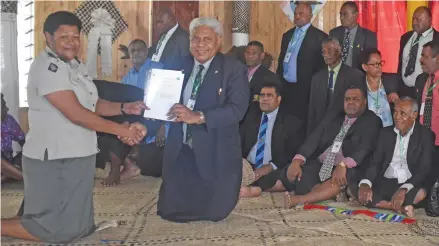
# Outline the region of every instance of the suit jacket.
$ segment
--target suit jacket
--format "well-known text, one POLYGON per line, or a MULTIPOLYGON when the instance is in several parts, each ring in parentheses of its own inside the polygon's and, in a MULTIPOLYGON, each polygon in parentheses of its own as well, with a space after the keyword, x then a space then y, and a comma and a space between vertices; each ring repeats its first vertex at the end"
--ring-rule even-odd
POLYGON ((342 64, 336 79, 334 91, 330 100, 328 97, 328 82, 329 74, 327 66, 314 75, 311 82, 310 97, 310 101, 308 111, 308 115, 307 134, 310 134, 328 113, 328 118, 338 114, 344 110, 344 95, 347 89, 354 84, 366 91, 366 87, 364 77, 364 75, 359 71, 346 65, 342 64))
POLYGON ((279 82, 279 80, 278 76, 263 65, 260 65, 258 69, 255 72, 253 76, 249 82, 250 92, 251 96, 251 100, 252 100, 254 95, 259 95, 260 92, 262 88, 262 85, 266 82, 279 82))
MULTIPOLYGON (((326 66, 321 53, 322 46, 321 45, 323 40, 329 35, 311 25, 307 31, 300 48, 297 59, 297 81, 294 85, 297 89, 297 93, 292 97, 295 97, 295 101, 299 103, 298 105, 308 105, 309 97, 310 84, 312 76, 326 66)), ((288 45, 292 38, 296 27, 294 27, 283 34, 278 62, 277 73, 282 83, 289 83, 283 79, 283 63, 288 47, 288 45)))
MULTIPOLYGON (((286 114, 279 110, 278 112, 273 126, 271 144, 272 162, 280 169, 290 163, 303 141, 304 134, 301 128, 302 123, 296 117, 286 114)), ((258 140, 259 129, 262 115, 262 111, 260 109, 259 104, 253 104, 250 108, 240 128, 240 132, 242 149, 242 157, 246 159, 251 150, 258 140)))
MULTIPOLYGON (((234 208, 238 200, 242 174, 242 156, 239 132, 239 121, 243 118, 248 106, 249 90, 248 86, 247 69, 245 65, 233 58, 218 53, 213 59, 205 75, 196 100, 194 111, 203 111, 207 123, 188 126, 188 130, 191 134, 192 144, 190 157, 184 153, 189 147, 183 145, 183 123, 171 123, 164 152, 162 176, 163 180, 158 203, 158 214, 165 219, 181 222, 199 220, 211 220, 216 221, 224 219, 234 208)), ((183 71, 185 76, 183 89, 188 81, 194 65, 194 57, 187 57, 184 61, 183 71)))
MULTIPOLYGON (((367 108, 362 115, 360 115, 347 132, 342 144, 342 152, 344 156, 352 158, 357 164, 359 166, 371 155, 376 144, 380 129, 382 125, 380 118, 367 108)), ((334 118, 319 125, 307 138, 301 147, 298 152, 308 160, 314 160, 324 153, 329 146, 331 146, 334 140, 338 134, 345 119, 345 114, 341 113, 334 118)))
MULTIPOLYGON (((399 57, 398 64, 398 69, 397 73, 401 76, 402 64, 403 56, 403 52, 405 47, 412 36, 414 31, 409 31, 401 36, 400 41, 399 57)), ((433 41, 438 42, 439 42, 439 32, 437 31, 433 28, 433 41)), ((400 82, 403 83, 402 78, 402 76, 400 82)))
POLYGON ((419 107, 421 106, 422 102, 422 97, 425 85, 428 79, 428 75, 429 76, 427 73, 423 73, 419 75, 418 75, 416 79, 415 86, 415 95, 414 95, 418 103, 419 107))
MULTIPOLYGON (((412 177, 405 182, 410 183, 416 187, 419 187, 427 177, 432 164, 432 159, 434 140, 434 136, 432 131, 416 122, 411 136, 409 142, 407 153, 407 163, 412 177)), ((380 132, 378 140, 376 143, 377 145, 364 176, 364 178, 369 180, 373 183, 374 180, 379 177, 383 177, 392 160, 396 143, 397 134, 396 133, 393 126, 382 128, 380 132)))
POLYGON ((391 93, 398 93, 400 84, 399 83, 400 79, 400 75, 399 75, 395 73, 382 73, 381 79, 382 83, 387 95, 391 93))
MULTIPOLYGON (((377 48, 377 37, 376 33, 369 30, 358 25, 358 27, 353 44, 352 55, 352 67, 362 71, 361 66, 360 57, 361 51, 367 48, 377 48)), ((337 38, 339 41, 341 46, 343 46, 343 41, 345 33, 345 27, 340 26, 333 29, 329 31, 329 36, 337 38)))
MULTIPOLYGON (((190 50, 189 33, 183 29, 179 24, 177 28, 167 42, 160 59, 160 63, 164 64, 164 69, 180 70, 182 66, 182 59, 186 58, 186 57, 190 56, 190 50)), ((155 52, 158 44, 157 43, 150 47, 148 53, 148 57, 151 58, 155 52)))

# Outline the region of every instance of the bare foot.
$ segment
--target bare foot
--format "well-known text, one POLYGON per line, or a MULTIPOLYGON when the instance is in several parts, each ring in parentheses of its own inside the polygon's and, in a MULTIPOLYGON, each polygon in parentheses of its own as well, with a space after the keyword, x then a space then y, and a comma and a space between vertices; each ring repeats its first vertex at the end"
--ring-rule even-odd
POLYGON ((284 208, 286 209, 290 209, 298 205, 300 202, 297 195, 296 197, 294 194, 294 193, 286 191, 284 194, 284 208))
POLYGON ((409 217, 412 218, 416 217, 415 216, 414 207, 412 205, 408 205, 408 206, 403 207, 403 213, 409 217))
POLYGON ((118 171, 111 170, 107 178, 101 182, 102 185, 107 187, 116 186, 120 184, 120 172, 118 171))
POLYGON ((253 186, 249 186, 247 187, 241 187, 240 192, 240 197, 243 198, 247 198, 256 197, 260 196, 262 191, 260 187, 253 186))
POLYGON ((139 175, 140 175, 141 171, 135 163, 129 158, 128 157, 125 161, 125 164, 123 169, 121 173, 120 179, 123 180, 127 180, 135 177, 139 175))

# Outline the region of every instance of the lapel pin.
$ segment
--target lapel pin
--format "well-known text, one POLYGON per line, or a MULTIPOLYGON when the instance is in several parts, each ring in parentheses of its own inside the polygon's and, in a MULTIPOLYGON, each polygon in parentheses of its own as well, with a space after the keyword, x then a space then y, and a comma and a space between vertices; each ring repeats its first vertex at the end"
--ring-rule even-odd
POLYGON ((215 73, 216 75, 218 72, 218 70, 216 70, 215 73))
POLYGON ((222 88, 220 88, 218 92, 218 95, 221 95, 222 91, 222 88))

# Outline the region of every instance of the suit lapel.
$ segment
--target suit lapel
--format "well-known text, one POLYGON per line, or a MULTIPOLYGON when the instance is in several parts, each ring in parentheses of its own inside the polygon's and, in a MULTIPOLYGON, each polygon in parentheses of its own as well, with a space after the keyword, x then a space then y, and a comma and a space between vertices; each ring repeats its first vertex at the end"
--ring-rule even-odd
POLYGON ((418 156, 416 152, 417 152, 417 148, 419 145, 420 125, 417 123, 415 123, 415 124, 412 135, 410 137, 407 152, 407 163, 410 170, 414 164, 417 163, 416 157, 418 156))
POLYGON ((365 36, 364 30, 359 24, 357 30, 353 44, 352 51, 352 64, 357 64, 357 58, 363 48, 364 44, 365 36))
MULTIPOLYGON (((313 34, 314 30, 312 29, 314 28, 311 24, 306 32, 300 47, 297 57, 299 58, 301 55, 303 51, 305 54, 309 52, 307 52, 308 42, 305 40, 313 40, 313 34)), ((293 33, 294 35, 294 32, 293 33)))
POLYGON ((249 85, 250 89, 254 87, 257 80, 257 79, 254 78, 259 78, 260 74, 261 76, 262 71, 263 67, 262 69, 262 63, 255 72, 252 77, 250 81, 249 80, 249 85))
POLYGON ((283 129, 283 113, 278 111, 273 127, 272 133, 271 146, 272 158, 273 160, 274 156, 278 156, 276 152, 281 151, 284 149, 284 140, 283 140, 285 132, 283 129))

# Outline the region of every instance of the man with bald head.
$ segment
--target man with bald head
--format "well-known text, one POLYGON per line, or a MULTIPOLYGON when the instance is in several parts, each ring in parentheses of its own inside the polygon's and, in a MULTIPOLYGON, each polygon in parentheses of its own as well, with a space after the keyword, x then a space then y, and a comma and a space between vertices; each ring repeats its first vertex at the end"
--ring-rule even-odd
POLYGON ((366 88, 362 73, 356 69, 350 67, 342 62, 342 48, 337 38, 327 38, 322 43, 322 52, 325 63, 327 67, 321 70, 312 77, 310 93, 310 102, 308 112, 308 120, 307 133, 310 134, 317 126, 321 122, 325 116, 331 117, 337 114, 343 110, 343 104, 344 96, 346 89, 355 84, 366 92, 366 88))
POLYGON ((430 9, 424 6, 416 8, 412 18, 412 26, 413 30, 406 33, 401 36, 400 45, 399 57, 398 72, 401 76, 403 82, 400 87, 399 92, 400 96, 406 96, 415 97, 415 90, 414 88, 417 76, 423 72, 419 60, 421 56, 423 45, 433 40, 439 43, 439 32, 432 27, 432 13, 430 9))
POLYGON ((312 9, 311 5, 305 2, 299 2, 294 11, 294 22, 296 26, 283 34, 281 45, 281 49, 278 62, 277 73, 283 85, 281 108, 285 109, 287 113, 297 117, 306 125, 308 110, 310 86, 311 79, 313 75, 326 66, 321 53, 321 41, 326 38, 327 34, 311 25, 312 13, 312 9))
POLYGON ((167 220, 179 222, 185 222, 202 220, 217 221, 226 218, 236 205, 238 200, 242 176, 242 153, 240 144, 239 123, 245 114, 249 103, 249 90, 246 66, 233 58, 227 57, 220 53, 220 48, 222 43, 223 31, 221 23, 216 18, 196 18, 190 22, 190 51, 192 55, 184 60, 183 69, 185 75, 182 94, 180 103, 173 106, 168 115, 173 122, 170 127, 165 147, 162 174, 163 181, 160 190, 158 204, 158 215, 167 220))

